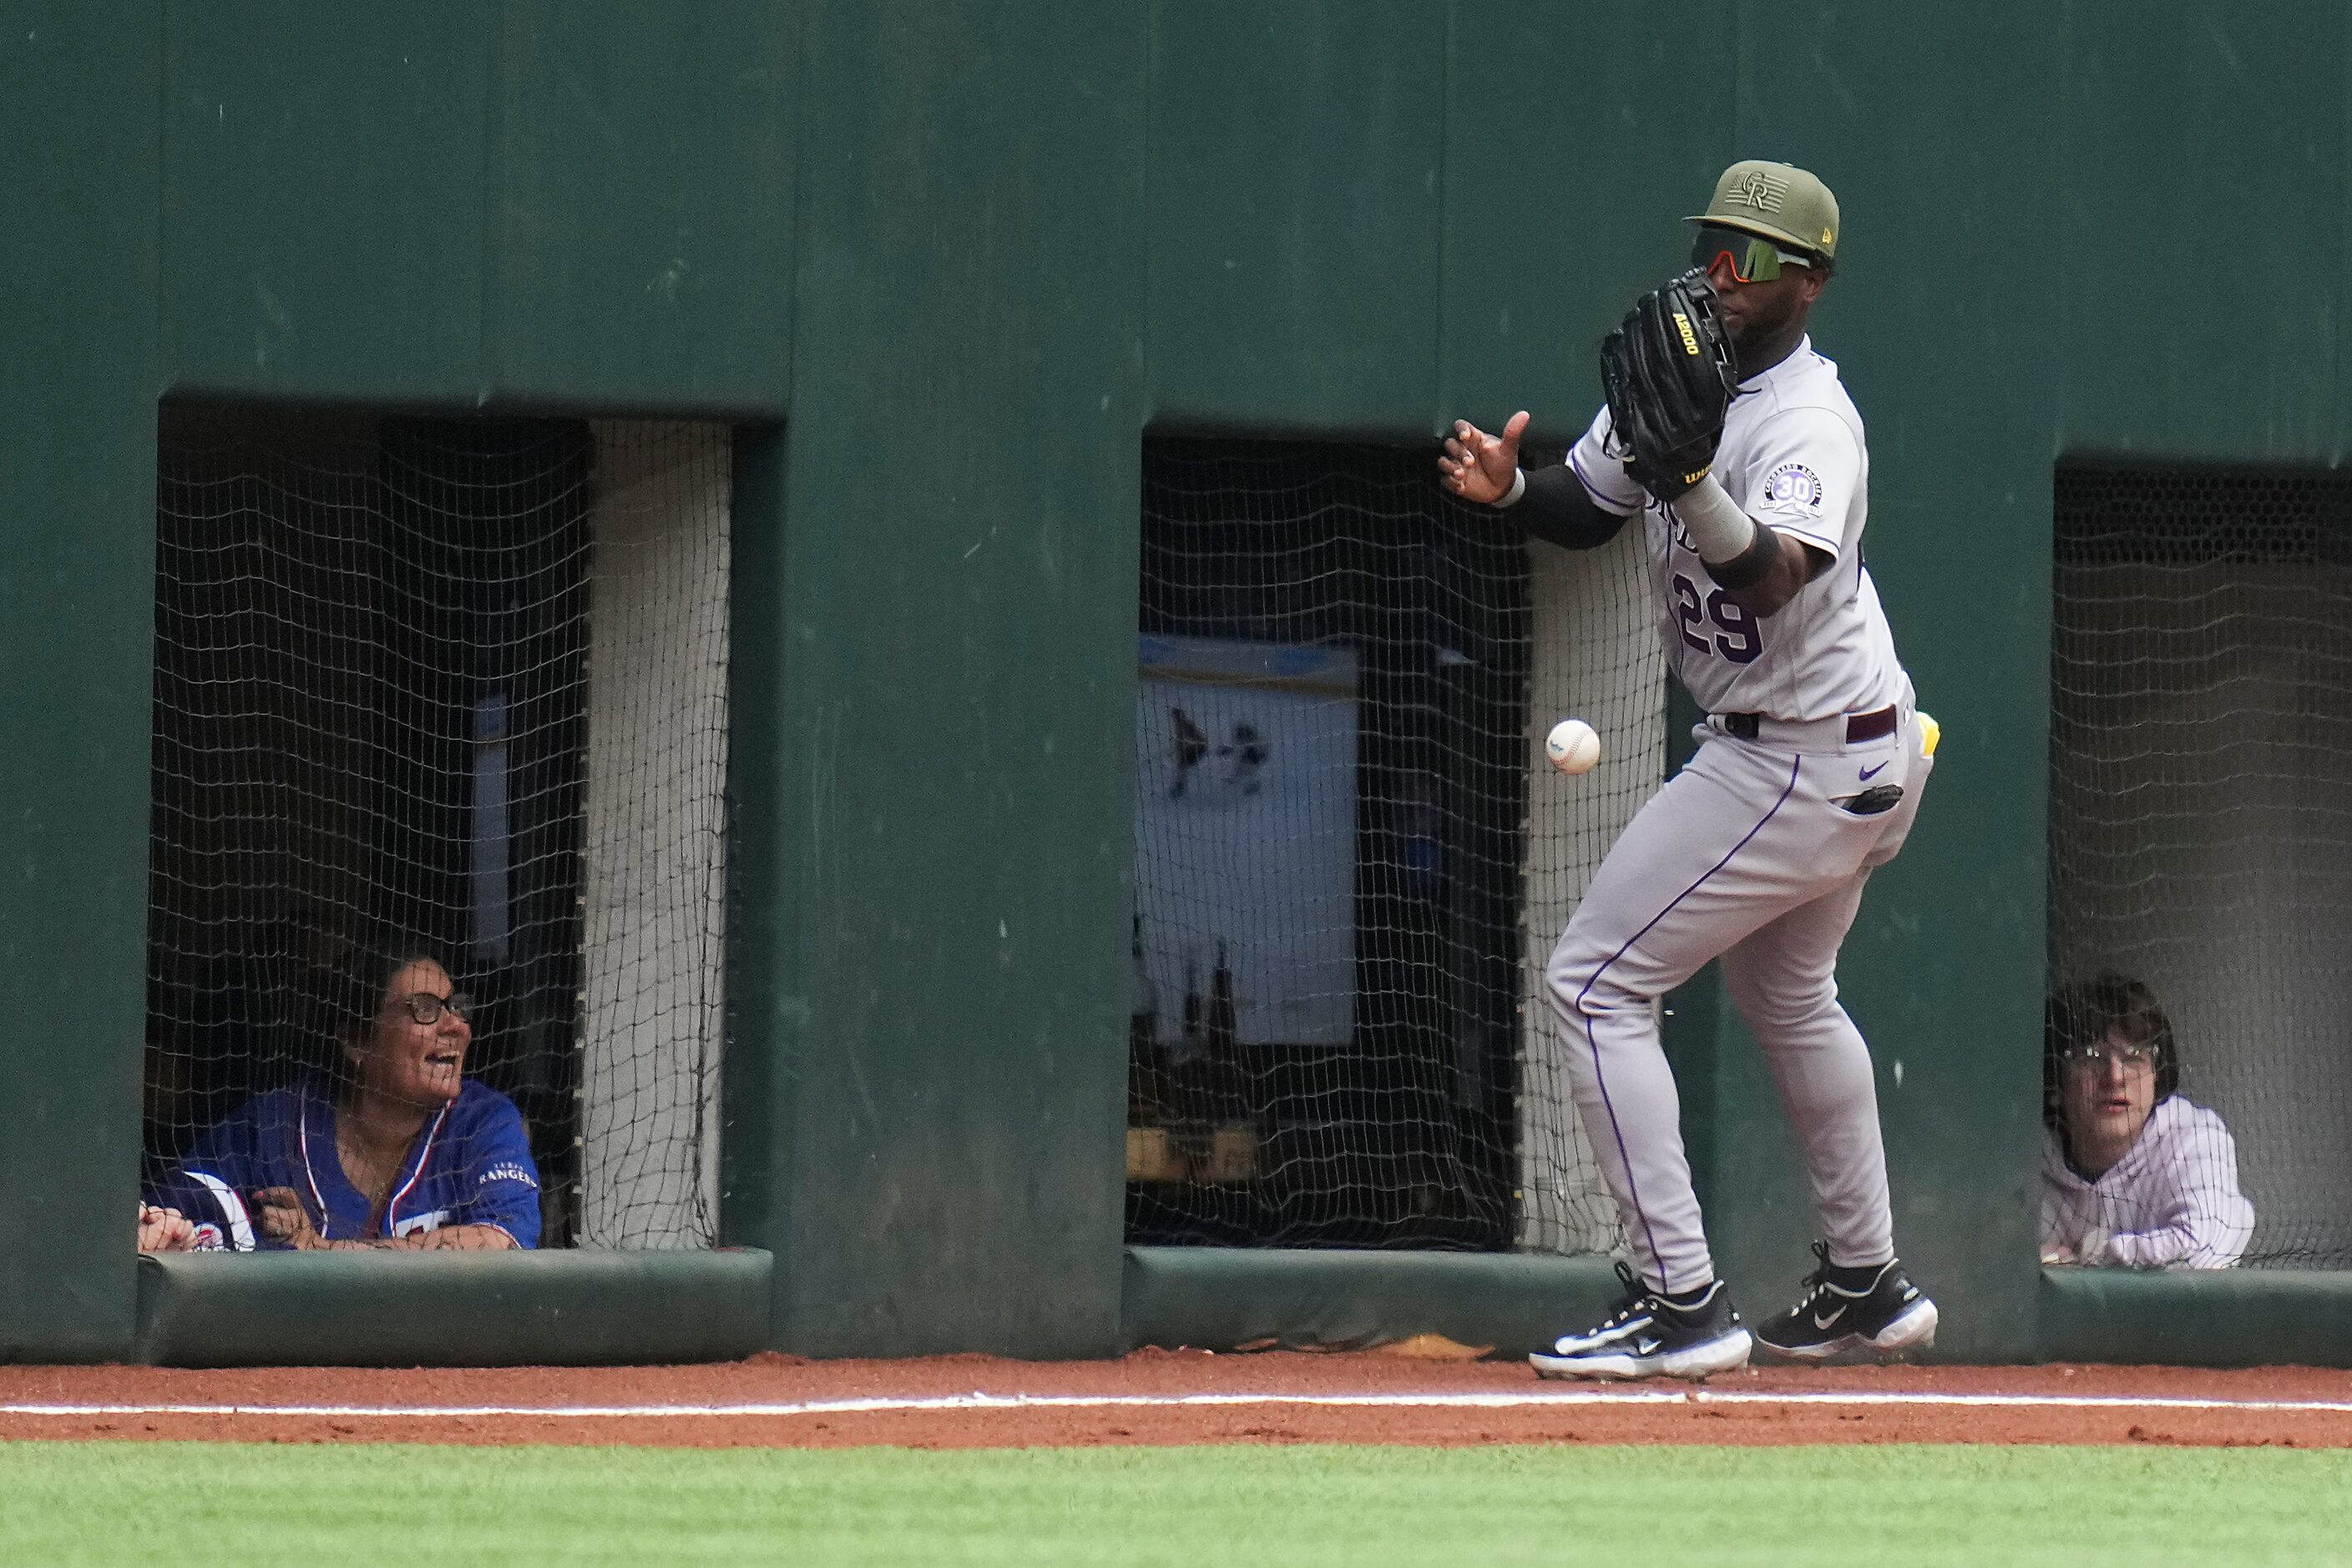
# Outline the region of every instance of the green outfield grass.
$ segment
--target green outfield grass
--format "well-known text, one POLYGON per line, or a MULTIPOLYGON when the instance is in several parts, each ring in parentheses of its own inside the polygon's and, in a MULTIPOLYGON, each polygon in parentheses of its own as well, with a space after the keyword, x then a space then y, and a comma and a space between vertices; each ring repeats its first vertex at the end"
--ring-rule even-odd
POLYGON ((994 1450, 952 1452, 147 1444, 0 1444, 0 1563, 324 1565, 343 1561, 524 1565, 718 1563, 1260 1565, 1442 1568, 1495 1563, 1918 1564, 2342 1563, 2352 1551, 2352 1454, 2306 1451, 2059 1447, 1532 1448, 1437 1449, 1335 1447, 994 1450))

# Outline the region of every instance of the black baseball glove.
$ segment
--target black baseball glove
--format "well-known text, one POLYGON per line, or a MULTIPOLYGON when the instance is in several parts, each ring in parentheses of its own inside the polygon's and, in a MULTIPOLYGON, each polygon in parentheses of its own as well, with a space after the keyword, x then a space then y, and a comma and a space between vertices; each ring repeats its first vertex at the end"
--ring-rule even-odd
POLYGON ((1694 269, 1642 297, 1601 345, 1601 371, 1612 428, 1612 449, 1625 458, 1628 474, 1661 502, 1671 502, 1696 486, 1710 468, 1738 380, 1728 339, 1715 308, 1715 291, 1703 273, 1694 269))

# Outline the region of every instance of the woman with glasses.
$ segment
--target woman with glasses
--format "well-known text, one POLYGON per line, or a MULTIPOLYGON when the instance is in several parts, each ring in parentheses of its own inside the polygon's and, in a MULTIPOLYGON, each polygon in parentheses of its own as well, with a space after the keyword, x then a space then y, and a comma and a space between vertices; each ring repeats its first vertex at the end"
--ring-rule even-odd
POLYGON ((2240 1190, 2234 1142, 2219 1115, 2178 1095, 2179 1063, 2171 1024, 2146 984, 2109 973, 2053 998, 2047 1008, 2045 1036, 2045 1119, 2049 1127, 2042 1170, 2042 1254, 2044 1263, 2206 1268, 2231 1268, 2242 1256, 2253 1228, 2254 1210, 2240 1190))
POLYGON ((332 1047, 331 1072, 256 1096, 201 1138, 183 1165, 143 1199, 141 1246, 160 1249, 497 1249, 535 1247, 540 1234, 540 1190, 525 1123, 507 1097, 462 1075, 471 1037, 469 1005, 427 942, 403 939, 360 947, 332 978, 325 1005, 332 1047), (164 1216, 185 1218, 185 1231, 164 1216))

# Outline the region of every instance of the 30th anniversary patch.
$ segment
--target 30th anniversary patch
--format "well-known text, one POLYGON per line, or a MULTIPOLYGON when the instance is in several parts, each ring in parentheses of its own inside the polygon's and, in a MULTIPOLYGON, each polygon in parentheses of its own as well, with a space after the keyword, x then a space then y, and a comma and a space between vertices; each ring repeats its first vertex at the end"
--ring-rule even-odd
POLYGON ((1764 486, 1764 502, 1776 509, 1794 510, 1818 515, 1822 508, 1822 486, 1817 476, 1805 464, 1791 461, 1781 465, 1769 473, 1764 486))

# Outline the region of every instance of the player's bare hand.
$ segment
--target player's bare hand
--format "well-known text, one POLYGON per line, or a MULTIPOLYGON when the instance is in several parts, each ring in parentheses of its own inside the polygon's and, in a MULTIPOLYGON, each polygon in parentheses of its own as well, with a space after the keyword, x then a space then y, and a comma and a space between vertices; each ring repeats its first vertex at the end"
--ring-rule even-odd
POLYGON ((1469 501, 1489 504, 1499 500, 1511 490, 1518 468, 1520 442, 1531 416, 1524 410, 1513 415, 1499 436, 1487 433, 1464 420, 1456 420, 1437 461, 1443 485, 1449 492, 1469 501))
POLYGON ((194 1225, 177 1210, 142 1204, 138 1209, 138 1250, 142 1252, 190 1251, 194 1242, 194 1225))
POLYGON ((325 1246, 295 1189, 281 1186, 259 1189, 253 1194, 258 1206, 257 1220, 264 1234, 299 1250, 318 1249, 325 1246))

